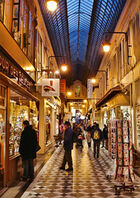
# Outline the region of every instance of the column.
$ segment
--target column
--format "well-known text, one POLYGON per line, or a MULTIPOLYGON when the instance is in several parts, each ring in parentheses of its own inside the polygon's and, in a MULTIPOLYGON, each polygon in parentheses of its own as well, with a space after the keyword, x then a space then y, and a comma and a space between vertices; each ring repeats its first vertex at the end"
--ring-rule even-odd
POLYGON ((41 147, 40 152, 39 150, 39 154, 41 154, 45 153, 46 149, 46 119, 45 104, 45 100, 43 99, 40 100, 39 113, 39 144, 41 147))
POLYGON ((51 116, 51 126, 50 127, 51 131, 50 136, 51 136, 51 140, 55 139, 54 138, 55 133, 56 135, 56 120, 55 111, 52 107, 51 116))

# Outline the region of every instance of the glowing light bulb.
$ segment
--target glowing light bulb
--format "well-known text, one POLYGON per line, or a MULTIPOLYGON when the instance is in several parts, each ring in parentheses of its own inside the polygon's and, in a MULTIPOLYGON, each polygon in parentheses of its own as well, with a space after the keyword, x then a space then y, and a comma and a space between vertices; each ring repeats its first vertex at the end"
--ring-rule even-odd
POLYGON ((56 10, 57 6, 57 2, 53 0, 48 1, 47 2, 46 1, 47 5, 48 10, 52 12, 56 10))
POLYGON ((67 65, 63 65, 62 64, 61 69, 63 72, 67 71, 67 65))
POLYGON ((104 52, 109 52, 110 50, 110 45, 108 44, 104 45, 103 48, 104 52))
POLYGON ((96 83, 96 79, 94 77, 91 81, 92 83, 96 83))

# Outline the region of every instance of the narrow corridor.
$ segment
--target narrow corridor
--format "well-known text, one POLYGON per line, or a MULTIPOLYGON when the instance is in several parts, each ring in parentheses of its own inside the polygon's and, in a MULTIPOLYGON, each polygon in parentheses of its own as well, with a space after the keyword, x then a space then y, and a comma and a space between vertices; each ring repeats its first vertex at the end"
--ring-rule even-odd
POLYGON ((107 179, 106 175, 112 163, 108 158, 107 151, 101 148, 100 159, 93 159, 93 150, 88 150, 87 145, 85 145, 82 151, 78 149, 74 148, 73 153, 73 161, 74 171, 69 173, 65 171, 59 170, 63 159, 64 152, 61 146, 59 149, 58 147, 50 159, 45 165, 34 181, 23 195, 22 198, 33 198, 37 197, 42 198, 64 198, 62 197, 69 198, 87 198, 91 197, 102 198, 102 197, 107 198, 112 198, 121 197, 119 198, 135 197, 140 198, 140 180, 136 175, 135 184, 135 191, 131 194, 128 192, 121 192, 120 196, 115 195, 113 178, 112 180, 107 179))

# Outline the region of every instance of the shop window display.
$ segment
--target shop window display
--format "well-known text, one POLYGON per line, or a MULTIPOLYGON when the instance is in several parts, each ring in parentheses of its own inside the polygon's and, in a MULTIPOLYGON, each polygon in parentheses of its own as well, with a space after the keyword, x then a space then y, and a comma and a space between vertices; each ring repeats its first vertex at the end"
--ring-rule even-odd
POLYGON ((10 143, 9 148, 9 153, 10 157, 12 155, 16 155, 18 153, 19 149, 19 145, 22 129, 23 129, 22 124, 24 120, 28 120, 29 119, 28 115, 29 107, 21 104, 20 102, 18 105, 17 101, 13 100, 11 100, 10 103, 10 128, 9 145, 10 143))
POLYGON ((11 94, 10 107, 10 120, 9 118, 10 125, 9 144, 9 156, 13 156, 18 154, 19 150, 19 144, 21 136, 21 133, 23 129, 23 121, 25 120, 29 120, 30 124, 34 126, 35 131, 38 127, 38 112, 36 107, 36 103, 34 101, 30 101, 30 100, 18 94, 11 90, 10 96, 11 94))
POLYGON ((6 105, 5 107, 6 103, 5 105, 6 90, 5 87, 4 87, 0 85, 0 188, 3 187, 4 176, 4 172, 5 156, 5 125, 6 117, 5 119, 6 113, 6 105))
POLYGON ((38 113, 39 115, 38 110, 36 104, 36 102, 34 101, 30 101, 29 104, 30 110, 29 117, 29 121, 30 123, 37 132, 38 130, 38 115, 39 117, 38 113))

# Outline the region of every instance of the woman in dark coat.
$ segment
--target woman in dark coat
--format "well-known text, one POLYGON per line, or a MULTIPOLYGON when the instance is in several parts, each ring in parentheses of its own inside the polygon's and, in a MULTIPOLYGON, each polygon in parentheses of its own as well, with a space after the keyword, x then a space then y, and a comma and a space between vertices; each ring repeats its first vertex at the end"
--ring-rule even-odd
POLYGON ((21 135, 20 145, 19 148, 19 152, 21 155, 23 162, 24 173, 23 174, 23 180, 27 180, 27 178, 33 179, 34 177, 34 172, 33 159, 37 158, 36 157, 37 140, 37 135, 35 131, 35 130, 32 129, 32 127, 26 119, 23 123, 24 127, 24 129, 21 135))

